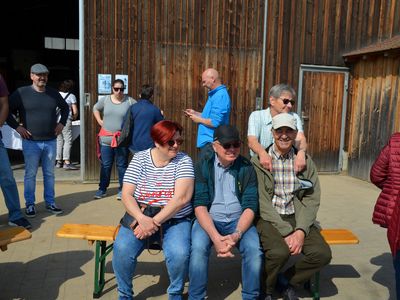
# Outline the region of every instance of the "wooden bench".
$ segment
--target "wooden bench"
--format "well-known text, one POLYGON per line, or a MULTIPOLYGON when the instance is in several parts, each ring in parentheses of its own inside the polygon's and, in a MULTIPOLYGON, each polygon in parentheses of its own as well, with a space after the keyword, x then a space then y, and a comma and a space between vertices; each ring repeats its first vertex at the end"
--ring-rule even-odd
POLYGON ((32 235, 28 230, 23 227, 17 226, 19 227, 14 227, 2 229, 0 231, 0 247, 1 251, 6 251, 7 249, 8 244, 28 239, 30 239, 32 235))
MULTIPOLYGON (((341 245, 354 244, 358 244, 359 242, 358 238, 349 230, 345 229, 321 229, 321 233, 325 240, 329 245, 341 245)), ((320 278, 320 274, 318 271, 314 276, 314 283, 310 282, 307 284, 312 294, 314 300, 320 300, 319 288, 320 278)))
MULTIPOLYGON (((105 284, 105 263, 107 255, 113 250, 113 243, 107 245, 107 242, 113 242, 118 232, 119 226, 96 225, 92 224, 64 224, 56 233, 57 237, 83 239, 88 241, 91 246, 96 241, 95 259, 94 286, 93 298, 98 298, 100 297, 105 284)), ((345 229, 323 229, 321 232, 324 238, 328 244, 333 245, 357 244, 359 241, 357 237, 349 230, 345 229)), ((319 293, 319 279, 320 275, 318 271, 314 277, 314 282, 308 284, 314 300, 318 300, 320 298, 319 293)))
POLYGON ((105 284, 105 264, 107 255, 113 250, 113 242, 118 232, 119 226, 96 225, 92 224, 64 224, 56 233, 57 237, 70 238, 75 238, 87 240, 90 245, 93 245, 94 241, 96 243, 95 250, 95 259, 94 282, 94 288, 93 297, 98 298, 100 297, 105 284), (107 242, 112 242, 108 246, 107 242))

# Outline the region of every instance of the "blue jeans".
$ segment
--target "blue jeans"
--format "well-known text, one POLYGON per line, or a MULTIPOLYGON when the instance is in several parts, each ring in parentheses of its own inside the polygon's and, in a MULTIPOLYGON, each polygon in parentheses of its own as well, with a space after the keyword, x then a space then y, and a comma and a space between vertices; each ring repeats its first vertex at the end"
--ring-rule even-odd
POLYGON ((31 205, 35 203, 36 177, 40 161, 42 166, 44 190, 44 199, 47 206, 55 203, 55 180, 54 171, 56 155, 56 139, 44 141, 35 141, 24 139, 23 138, 22 145, 25 164, 24 187, 24 194, 26 206, 31 205))
POLYGON ((393 262, 395 271, 395 275, 396 293, 396 299, 399 299, 400 297, 400 250, 398 251, 397 252, 393 262))
POLYGON ((2 141, 0 137, 0 184, 4 197, 5 203, 7 207, 9 214, 9 221, 14 221, 19 219, 23 217, 21 211, 19 194, 18 192, 16 183, 14 178, 9 159, 7 151, 4 147, 4 145, 2 141))
MULTIPOLYGON (((170 284, 167 290, 168 296, 170 300, 179 300, 183 299, 182 295, 188 271, 190 251, 190 240, 191 220, 184 218, 183 219, 171 220, 166 222, 162 225, 163 237, 163 251, 169 276, 170 284)), ((132 281, 137 263, 137 259, 144 249, 147 244, 147 240, 140 240, 135 237, 131 229, 123 226, 121 226, 113 246, 113 256, 112 263, 117 282, 119 299, 133 299, 133 285, 132 281)), ((155 234, 159 235, 159 231, 155 234)))
MULTIPOLYGON (((259 241, 259 237, 255 227, 251 226, 243 235, 237 246, 240 252, 242 259, 242 267, 241 271, 242 283, 242 299, 247 300, 253 300, 258 299, 260 292, 260 278, 262 270, 263 255, 259 241)), ((194 300, 205 299, 208 280, 208 265, 212 242, 207 233, 196 220, 193 225, 192 230, 192 240, 190 261, 189 268, 189 299, 194 300)), ((226 223, 214 221, 215 226, 219 233, 223 235, 227 235, 233 233, 236 228, 238 220, 226 223)))
POLYGON ((123 182, 123 178, 128 165, 128 156, 129 152, 127 147, 119 147, 113 148, 110 146, 100 145, 101 149, 100 148, 101 154, 101 164, 100 177, 99 190, 106 191, 108 187, 110 182, 110 178, 113 164, 115 157, 118 173, 119 187, 119 191, 121 191, 123 182))

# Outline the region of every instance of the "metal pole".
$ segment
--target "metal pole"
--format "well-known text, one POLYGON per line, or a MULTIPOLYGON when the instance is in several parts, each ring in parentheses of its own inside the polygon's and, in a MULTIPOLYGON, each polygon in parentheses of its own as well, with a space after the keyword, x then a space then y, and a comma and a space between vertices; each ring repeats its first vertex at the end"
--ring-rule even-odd
POLYGON ((86 102, 85 95, 85 91, 84 68, 84 0, 79 0, 79 82, 80 92, 79 90, 80 100, 80 164, 81 180, 83 181, 84 177, 86 160, 85 155, 85 113, 84 115, 86 102))
POLYGON ((265 0, 264 15, 264 23, 263 42, 262 63, 261 90, 261 101, 264 101, 264 85, 265 77, 266 53, 267 32, 267 28, 268 8, 268 0, 265 0))

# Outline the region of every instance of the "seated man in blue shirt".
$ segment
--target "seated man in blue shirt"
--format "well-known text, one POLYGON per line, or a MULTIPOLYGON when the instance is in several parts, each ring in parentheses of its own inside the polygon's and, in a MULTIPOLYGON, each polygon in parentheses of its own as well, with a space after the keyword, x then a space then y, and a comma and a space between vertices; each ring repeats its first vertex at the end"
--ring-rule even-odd
POLYGON ((258 234, 253 223, 254 217, 258 210, 257 178, 253 167, 249 160, 240 155, 240 140, 238 131, 235 127, 228 125, 221 125, 215 131, 212 146, 215 152, 209 153, 200 159, 195 168, 195 192, 193 202, 196 218, 192 228, 192 240, 189 270, 189 300, 205 299, 206 295, 208 276, 208 263, 211 248, 213 244, 218 257, 223 258, 230 258, 234 256, 232 250, 235 245, 239 249, 242 259, 242 299, 258 299, 260 291, 260 277, 262 266, 262 253, 258 234))

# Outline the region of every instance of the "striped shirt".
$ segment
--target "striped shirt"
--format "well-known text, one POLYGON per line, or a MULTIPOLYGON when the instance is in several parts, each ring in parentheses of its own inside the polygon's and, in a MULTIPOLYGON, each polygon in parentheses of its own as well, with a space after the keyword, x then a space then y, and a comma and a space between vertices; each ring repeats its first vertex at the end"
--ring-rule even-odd
MULTIPOLYGON (((175 184, 176 180, 183 178, 194 178, 194 172, 192 160, 188 155, 182 152, 178 152, 177 156, 171 160, 169 164, 163 167, 156 167, 153 162, 150 153, 151 149, 147 149, 136 153, 132 159, 124 175, 124 182, 133 184, 136 186, 133 197, 139 202, 145 204, 157 206, 165 206, 174 195, 175 184)), ((180 218, 189 215, 192 211, 192 205, 190 201, 186 206, 181 209, 173 218, 180 218)))
POLYGON ((272 159, 272 163, 274 182, 274 195, 272 199, 272 204, 273 206, 279 214, 286 215, 294 214, 295 212, 293 200, 294 196, 293 195, 297 185, 297 181, 295 172, 294 167, 294 162, 295 156, 293 147, 286 155, 282 155, 277 152, 274 145, 269 148, 269 154, 272 159))

